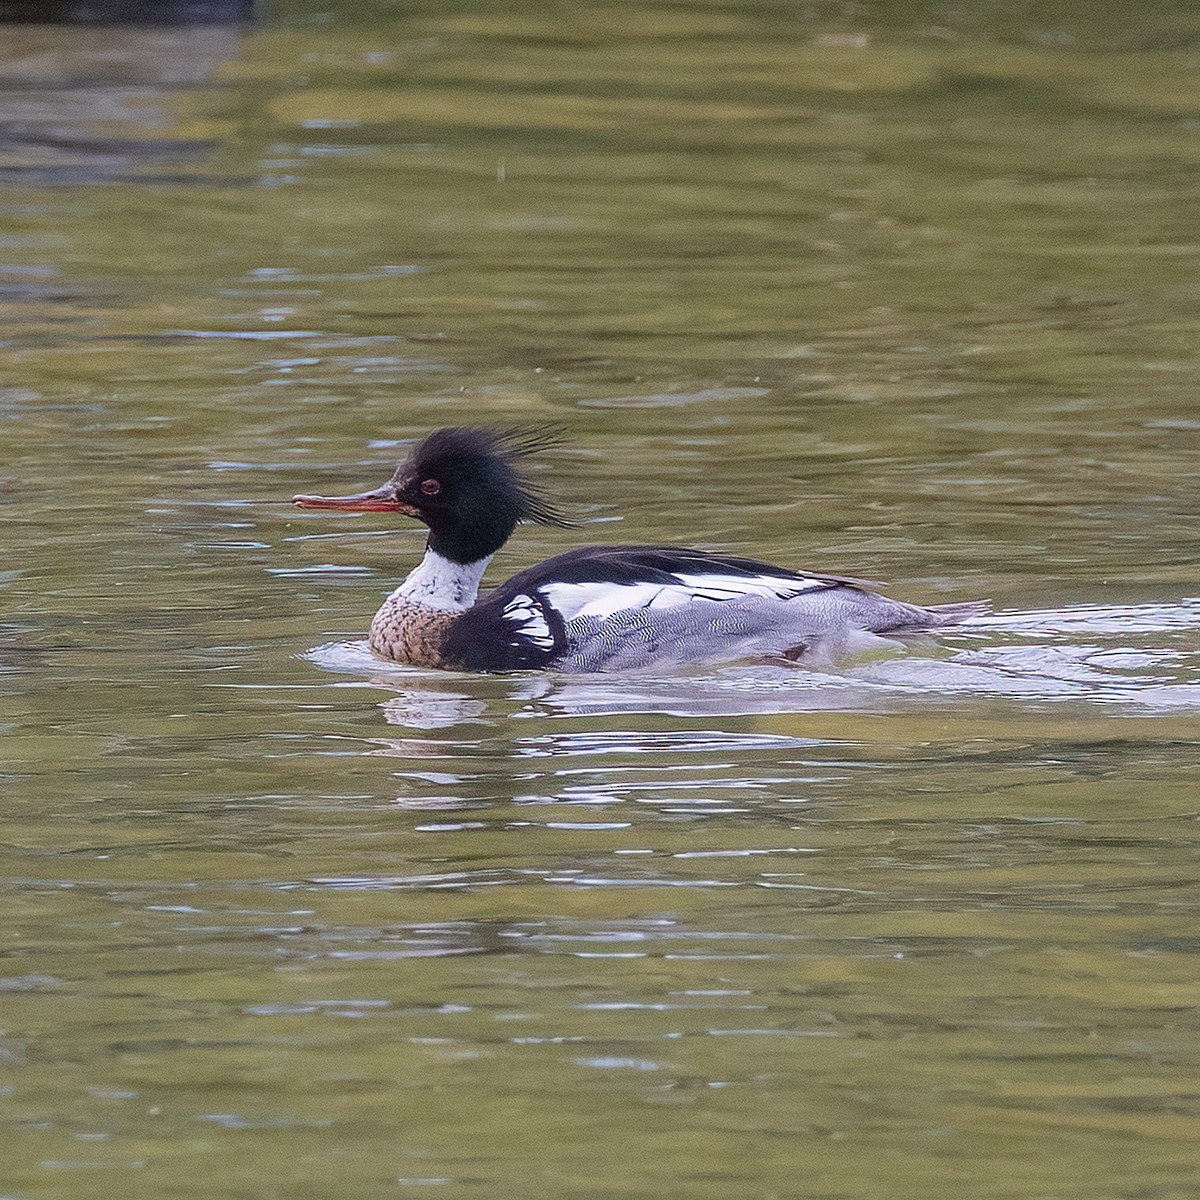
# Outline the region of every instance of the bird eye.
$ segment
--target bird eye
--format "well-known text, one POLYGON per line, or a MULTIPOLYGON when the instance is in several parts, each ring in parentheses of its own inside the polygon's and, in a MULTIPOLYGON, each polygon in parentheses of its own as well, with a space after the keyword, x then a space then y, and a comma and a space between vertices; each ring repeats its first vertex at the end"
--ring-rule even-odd
POLYGON ((420 486, 420 491, 427 496, 433 496, 439 494, 442 489, 441 483, 435 479, 425 479, 420 486))

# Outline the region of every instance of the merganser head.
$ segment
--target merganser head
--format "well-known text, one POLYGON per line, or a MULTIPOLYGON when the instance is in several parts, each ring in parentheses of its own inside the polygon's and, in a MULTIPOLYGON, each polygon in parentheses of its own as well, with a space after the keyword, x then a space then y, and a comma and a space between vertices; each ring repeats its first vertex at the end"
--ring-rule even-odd
POLYGON ((417 518, 429 527, 428 549, 455 563, 474 563, 497 552, 521 521, 549 524, 567 524, 548 501, 517 471, 517 460, 558 443, 554 436, 535 430, 494 430, 481 428, 453 427, 437 430, 415 445, 386 485, 371 491, 344 497, 297 495, 292 500, 298 507, 364 512, 397 512, 417 518))

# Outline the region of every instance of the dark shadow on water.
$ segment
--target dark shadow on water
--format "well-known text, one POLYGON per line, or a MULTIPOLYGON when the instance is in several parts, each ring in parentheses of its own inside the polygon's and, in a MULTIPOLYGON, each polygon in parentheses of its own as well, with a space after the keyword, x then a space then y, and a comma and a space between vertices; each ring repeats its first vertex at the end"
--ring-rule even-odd
POLYGON ((93 25, 187 26, 192 25, 230 24, 252 20, 259 8, 257 0, 0 0, 0 23, 93 25))
POLYGON ((0 182, 38 187, 133 181, 144 183, 214 182, 195 168, 213 149, 210 140, 170 136, 180 92, 217 87, 209 79, 217 68, 238 55, 242 25, 255 14, 252 0, 188 0, 180 3, 119 0, 109 3, 5 3, 0 0, 0 22, 6 26, 0 45, 0 182))

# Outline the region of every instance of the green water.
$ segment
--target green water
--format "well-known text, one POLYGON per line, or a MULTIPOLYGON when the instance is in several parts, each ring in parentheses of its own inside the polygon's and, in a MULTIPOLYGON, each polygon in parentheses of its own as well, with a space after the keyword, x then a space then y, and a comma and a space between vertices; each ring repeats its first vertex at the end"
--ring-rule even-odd
POLYGON ((702 3, 321 5, 283 0, 247 31, 0 29, 0 1186, 4 1200, 499 1198, 1188 1200, 1200 1193, 1198 795, 1200 776, 1200 276, 1200 22, 1194 6, 702 3), (995 598, 993 622, 888 656, 804 670, 748 665, 663 677, 568 679, 443 677, 374 664, 359 643, 379 598, 421 553, 419 531, 378 518, 296 513, 286 498, 380 484, 409 439, 445 422, 554 423, 567 438, 538 468, 583 528, 522 531, 492 567, 497 575, 583 541, 678 541, 875 579, 917 602, 995 598))

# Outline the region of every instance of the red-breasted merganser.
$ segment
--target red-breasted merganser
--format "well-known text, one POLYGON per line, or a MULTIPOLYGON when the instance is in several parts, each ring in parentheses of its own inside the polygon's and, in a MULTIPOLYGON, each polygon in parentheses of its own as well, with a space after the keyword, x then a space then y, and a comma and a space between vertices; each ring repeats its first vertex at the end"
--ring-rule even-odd
POLYGON ((548 669, 575 673, 641 669, 766 657, 797 659, 813 645, 857 631, 904 634, 957 624, 987 610, 984 603, 959 603, 922 607, 885 598, 861 580, 786 569, 746 558, 668 546, 590 546, 565 552, 519 573, 477 600, 483 570, 521 522, 569 525, 519 470, 519 460, 554 443, 538 433, 445 427, 420 441, 384 487, 348 497, 294 496, 301 508, 403 513, 427 524, 430 533, 422 562, 384 602, 371 623, 370 648, 385 659, 421 667, 488 672, 548 669))

